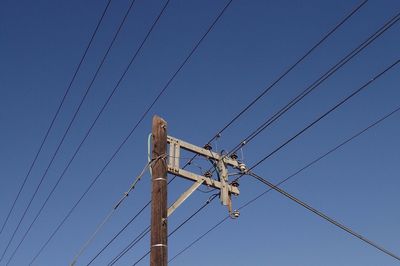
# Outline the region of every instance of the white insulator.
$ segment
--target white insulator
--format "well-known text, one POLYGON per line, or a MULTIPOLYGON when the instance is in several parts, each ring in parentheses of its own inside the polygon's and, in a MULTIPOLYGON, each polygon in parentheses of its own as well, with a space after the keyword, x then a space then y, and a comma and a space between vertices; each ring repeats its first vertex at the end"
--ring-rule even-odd
POLYGON ((246 170, 247 169, 245 164, 243 163, 239 163, 239 165, 238 165, 241 172, 245 172, 246 170))

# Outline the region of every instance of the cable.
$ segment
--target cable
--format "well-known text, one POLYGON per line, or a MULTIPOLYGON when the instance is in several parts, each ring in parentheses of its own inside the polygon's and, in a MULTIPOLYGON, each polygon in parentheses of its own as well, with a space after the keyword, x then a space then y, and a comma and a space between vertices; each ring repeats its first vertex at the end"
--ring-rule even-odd
MULTIPOLYGON (((280 76, 259 95, 240 112, 232 119, 212 138, 207 142, 210 143, 221 135, 222 131, 223 132, 235 121, 242 115, 253 105, 260 99, 273 87, 282 79, 288 74, 299 64, 306 58, 319 46, 331 35, 351 17, 364 5, 369 1, 363 1, 358 5, 343 19, 332 29, 325 35, 310 49, 292 65, 280 76)), ((106 246, 99 252, 91 262, 99 256, 108 246, 110 243, 109 241, 106 246)), ((184 166, 183 168, 190 164, 196 158, 195 154, 184 166)), ((122 228, 125 229, 131 222, 131 221, 126 225, 122 228)), ((149 206, 150 202, 146 203, 146 207, 149 206)), ((176 176, 174 176, 170 182, 173 181, 176 176)), ((117 237, 121 232, 119 230, 117 237)), ((115 236, 111 241, 115 240, 115 236)), ((206 193, 214 191, 211 190, 206 193)))
POLYGON ((144 206, 136 215, 120 230, 105 246, 95 255, 87 265, 93 264, 92 263, 115 239, 133 222, 150 204, 152 202, 150 201, 145 205, 144 206))
POLYGON ((229 218, 231 217, 228 215, 219 222, 209 229, 209 230, 202 234, 202 235, 192 242, 182 250, 172 257, 168 262, 169 263, 185 252, 187 250, 193 246, 193 245, 199 241, 208 234, 215 229, 229 218))
MULTIPOLYGON (((231 150, 228 154, 232 154, 235 153, 249 143, 253 139, 285 113, 301 100, 305 97, 315 89, 323 82, 342 67, 350 60, 367 47, 380 36, 394 25, 400 20, 400 12, 399 12, 376 31, 363 42, 354 49, 332 67, 324 74, 293 99, 290 102, 269 118, 255 130, 244 139, 231 150)), ((242 175, 235 179, 236 182, 242 175)))
POLYGON ((381 27, 353 50, 349 53, 337 63, 333 66, 323 75, 314 82, 303 91, 294 98, 255 130, 238 144, 230 153, 231 154, 236 152, 242 147, 247 144, 270 125, 274 122, 294 106, 305 97, 309 94, 348 62, 362 51, 385 32, 398 22, 400 19, 400 11, 393 18, 388 21, 381 27))
POLYGON ((106 265, 109 266, 113 265, 121 258, 131 249, 142 239, 149 233, 151 229, 149 224, 133 241, 132 241, 115 257, 106 265))
MULTIPOLYGON (((68 213, 58 226, 55 231, 51 234, 50 238, 46 241, 45 245, 47 245, 54 236, 65 222, 77 206, 89 191, 98 179, 103 172, 108 166, 128 140, 139 125, 144 119, 155 104, 167 89, 172 82, 178 74, 186 64, 205 38, 211 31, 224 13, 233 0, 230 0, 225 6, 210 26, 193 48, 186 58, 168 81, 153 101, 148 107, 123 141, 118 147, 106 164, 99 173, 93 180, 89 186, 85 191, 80 198, 73 207, 68 213)), ((162 11, 156 20, 158 21, 170 0, 168 0, 164 6, 162 11)), ((35 257, 36 258, 41 254, 36 254, 35 257)), ((43 250, 44 246, 40 249, 43 250)), ((128 71, 126 70, 124 74, 128 71)), ((35 262, 33 260, 31 263, 35 262)))
MULTIPOLYGON (((400 111, 400 105, 397 108, 390 112, 385 115, 355 134, 348 138, 343 141, 342 142, 312 161, 308 163, 303 167, 296 171, 279 182, 275 185, 279 186, 288 181, 302 172, 320 161, 360 136, 364 133, 373 128, 379 125, 387 119, 395 114, 400 111)), ((168 262, 172 261, 181 255, 199 241, 218 227, 228 219, 230 215, 228 215, 213 226, 208 230, 193 241, 183 249, 171 258, 168 262)), ((237 209, 241 210, 247 207, 265 195, 273 189, 270 188, 248 201, 237 209)))
POLYGON ((99 225, 94 232, 87 241, 83 245, 75 256, 71 264, 71 266, 75 265, 78 259, 87 248, 92 242, 96 236, 108 221, 122 203, 129 195, 132 190, 136 187, 136 185, 141 179, 147 169, 151 169, 152 164, 156 161, 165 156, 159 156, 159 157, 149 161, 145 166, 141 172, 135 179, 134 181, 129 188, 117 202, 106 216, 99 225))
MULTIPOLYGON (((357 94, 363 89, 369 85, 377 79, 382 75, 399 63, 399 60, 393 64, 389 66, 389 67, 369 81, 360 88, 353 93, 329 111, 324 115, 311 124, 311 126, 306 127, 306 129, 299 134, 295 136, 295 138, 301 134, 306 130, 316 123, 331 112, 343 104, 348 100, 357 94)), ((379 36, 385 31, 389 28, 385 28, 383 32, 377 33, 380 35, 375 36, 373 40, 374 40, 379 36)), ((368 44, 372 42, 371 39, 364 42, 368 44)), ((391 20, 393 21, 391 22, 396 21, 397 23, 398 19, 396 18, 391 20)), ((256 165, 251 168, 255 168, 258 164, 256 164, 256 165)), ((394 24, 394 23, 389 26, 389 27, 394 24)), ((354 54, 351 58, 355 56, 354 54)), ((293 137, 290 141, 294 139, 293 137)), ((143 256, 140 260, 144 258, 143 256)), ((285 144, 284 145, 288 144, 288 142, 285 144)), ((356 53, 357 54, 360 50, 356 53)), ((283 146, 279 147, 282 148, 283 146)), ((363 49, 366 47, 362 48, 363 49)))
POLYGON ((150 254, 150 250, 148 251, 146 252, 148 253, 146 253, 138 260, 131 266, 134 266, 138 264, 138 263, 150 254))
MULTIPOLYGON (((281 75, 279 77, 263 90, 261 94, 260 94, 235 116, 220 130, 206 143, 209 144, 214 140, 220 137, 223 132, 228 128, 248 110, 274 87, 285 77, 298 65, 303 61, 317 48, 336 31, 349 19, 361 9, 368 1, 369 0, 363 1, 359 4, 348 14, 335 26, 327 33, 313 46, 302 56, 293 64, 281 75)), ((196 158, 197 155, 194 155, 192 159, 196 158)))
POLYGON ((317 215, 334 225, 357 238, 384 253, 394 258, 400 262, 400 257, 393 253, 389 251, 385 248, 377 244, 348 227, 328 216, 322 212, 316 209, 292 195, 271 183, 265 179, 258 175, 252 172, 246 173, 251 176, 268 186, 272 189, 276 191, 293 201, 317 215))
MULTIPOLYGON (((215 194, 211 196, 210 196, 206 202, 198 209, 181 223, 171 232, 168 235, 169 238, 171 236, 194 217, 213 201, 219 194, 215 194)), ((144 235, 142 235, 139 240, 140 233, 138 237, 137 237, 126 247, 115 257, 114 257, 108 265, 108 266, 112 266, 131 249, 144 237, 144 235)), ((149 254, 150 254, 150 251, 149 251, 137 261, 132 265, 135 265, 143 259, 149 254)), ((150 231, 150 226, 149 226, 145 229, 149 229, 148 230, 145 234, 149 233, 150 231)))
POLYGON ((264 157, 251 167, 249 170, 250 171, 259 165, 278 151, 288 144, 301 135, 306 131, 312 127, 321 120, 327 116, 345 103, 352 98, 357 95, 371 84, 381 77, 390 70, 396 66, 400 63, 399 59, 387 67, 382 71, 376 75, 371 79, 359 88, 354 91, 349 95, 343 99, 341 101, 331 108, 326 112, 315 120, 289 139, 282 144, 273 151, 266 156, 264 157))
MULTIPOLYGON (((149 200, 142 208, 139 212, 135 214, 135 215, 132 219, 128 221, 128 223, 124 225, 124 227, 119 230, 117 234, 113 236, 111 240, 109 240, 105 246, 93 257, 87 265, 88 266, 93 263, 102 252, 127 228, 143 211, 151 204, 151 200, 149 200)), ((168 181, 168 185, 169 184, 175 179, 172 179, 168 181)), ((183 166, 184 169, 188 165, 188 163, 183 166)), ((136 239, 131 242, 131 243, 135 241, 136 239)), ((191 161, 193 159, 192 157, 191 161)))
MULTIPOLYGON (((38 192, 50 168, 58 153, 76 118, 78 114, 100 71, 120 32, 136 0, 132 0, 132 1, 117 29, 112 40, 107 48, 106 52, 103 56, 99 65, 87 88, 86 87, 85 93, 80 102, 77 109, 75 110, 74 114, 65 131, 61 140, 52 156, 50 161, 35 190, 19 222, 17 227, 14 232, 1 258, 3 258, 17 231, 26 214, 38 192)), ((104 105, 89 129, 86 134, 84 139, 82 140, 77 149, 64 170, 62 174, 58 179, 56 183, 53 187, 49 195, 46 199, 39 211, 34 220, 29 227, 29 228, 13 253, 7 264, 10 262, 16 253, 20 245, 30 230, 30 229, 54 192, 56 188, 78 152, 100 116, 114 93, 116 89, 115 87, 110 96, 104 105)))
POLYGON ((94 39, 95 35, 96 35, 106 13, 112 0, 108 0, 106 5, 92 35, 78 64, 70 81, 59 105, 43 138, 39 147, 32 162, 26 175, 13 202, 4 222, 3 223, 0 230, 0 235, 1 235, 9 219, 12 212, 13 211, 22 191, 26 184, 28 177, 30 174, 46 141, 51 130, 59 114, 67 96, 78 73, 90 47, 94 39))
MULTIPOLYGON (((345 56, 334 65, 326 72, 310 85, 306 87, 303 91, 291 100, 291 101, 270 117, 262 124, 232 149, 228 154, 228 156, 235 153, 241 149, 246 145, 253 139, 284 114, 314 90, 337 71, 367 47, 400 20, 400 12, 386 22, 376 31, 354 49, 345 56)), ((214 173, 214 170, 211 172, 214 173)))
POLYGON ((253 100, 241 111, 226 124, 208 143, 212 141, 222 134, 226 129, 240 117, 250 108, 257 102, 287 75, 298 65, 303 61, 317 48, 329 37, 337 30, 350 18, 366 4, 369 0, 366 0, 357 5, 352 11, 326 34, 312 47, 301 57, 293 64, 281 75, 273 82, 269 86, 264 89, 262 93, 253 100))
POLYGON ((151 229, 149 225, 127 246, 115 257, 106 265, 109 266, 113 265, 123 256, 134 246, 149 233, 151 229))

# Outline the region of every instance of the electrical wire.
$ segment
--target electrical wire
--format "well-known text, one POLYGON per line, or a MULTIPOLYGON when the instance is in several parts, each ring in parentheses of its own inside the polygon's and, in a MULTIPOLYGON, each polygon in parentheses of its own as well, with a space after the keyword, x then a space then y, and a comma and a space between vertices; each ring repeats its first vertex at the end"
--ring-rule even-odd
POLYGON ((137 265, 137 264, 150 254, 150 251, 150 250, 146 252, 148 253, 146 253, 138 260, 131 266, 133 266, 137 265))
MULTIPOLYGON (((373 42, 394 25, 400 20, 400 12, 387 21, 376 31, 360 44, 340 60, 314 82, 308 86, 299 94, 291 100, 291 101, 270 117, 262 124, 232 149, 228 154, 228 156, 233 154, 239 151, 253 139, 284 114, 288 111, 325 81, 353 58, 366 48, 373 42)), ((361 7, 365 3, 361 3, 355 10, 346 17, 346 20, 350 16, 361 7)), ((337 25, 341 25, 344 23, 342 22, 337 25)), ((214 170, 211 171, 214 173, 214 170)))
MULTIPOLYGON (((375 77, 364 86, 360 90, 360 91, 371 83, 376 79, 380 77, 380 75, 384 73, 392 67, 398 63, 397 61, 396 63, 391 66, 386 70, 382 73, 375 77)), ((366 41, 365 44, 369 45, 372 41, 370 40, 374 40, 379 36, 385 31, 389 28, 385 28, 383 32, 378 33, 378 35, 373 37, 373 38, 366 41)), ((362 47, 361 45, 361 50, 359 49, 355 50, 356 52, 350 58, 354 57, 355 55, 359 53, 359 51, 360 51, 366 47, 367 46, 362 47)), ((338 105, 335 109, 341 105, 342 104, 349 99, 349 98, 342 103, 338 105)), ((346 62, 348 61, 343 61, 347 59, 345 59, 340 62, 346 62)), ((353 96, 350 97, 350 98, 354 96, 354 95, 358 93, 357 91, 353 96)), ((389 27, 394 24, 394 23, 389 26, 389 27)), ((318 119, 317 123, 319 121, 318 119)), ((396 19, 398 18, 394 18, 396 19)), ((394 21, 393 19, 392 21, 394 21)), ((394 20, 396 21, 398 20, 394 20)))
MULTIPOLYGON (((168 237, 172 236, 175 233, 184 225, 197 215, 199 213, 215 199, 219 194, 215 194, 211 196, 210 196, 206 202, 192 214, 176 227, 173 231, 168 234, 168 237)), ((108 266, 112 266, 139 242, 144 236, 139 234, 139 236, 137 237, 126 247, 115 257, 114 257, 108 265, 108 266), (140 238, 138 237, 141 236, 140 238)), ((150 252, 151 251, 149 251, 137 261, 132 265, 135 265, 147 256, 150 252)), ((145 229, 148 229, 145 234, 148 234, 150 231, 150 226, 149 226, 145 229)))
POLYGON ((149 225, 127 246, 115 257, 106 265, 109 266, 113 265, 121 258, 142 239, 149 233, 151 229, 149 225))
MULTIPOLYGON (((60 150, 60 149, 74 122, 93 85, 113 46, 122 28, 125 23, 127 18, 131 11, 136 0, 132 0, 127 10, 114 35, 112 40, 109 45, 98 66, 95 73, 85 91, 84 95, 81 100, 61 139, 47 166, 45 171, 42 176, 24 212, 3 254, 2 259, 7 250, 20 226, 26 214, 37 194, 52 164, 60 150)), ((102 107, 96 118, 87 132, 84 138, 78 146, 73 156, 70 160, 50 192, 42 206, 20 242, 17 247, 12 254, 7 264, 11 261, 14 256, 35 222, 62 179, 65 173, 71 164, 80 149, 93 128, 95 124, 107 105, 112 96, 115 92, 117 85, 105 103, 102 107)))
MULTIPOLYGON (((262 124, 234 147, 228 154, 229 155, 233 154, 240 150, 269 126, 278 119, 289 110, 310 93, 320 85, 327 79, 342 67, 353 58, 366 48, 374 41, 378 38, 389 29, 397 23, 400 19, 400 11, 397 14, 387 21, 377 30, 365 40, 333 66, 326 72, 309 86, 273 115, 270 117, 262 124)), ((237 181, 241 176, 240 176, 233 181, 237 181)))
POLYGON ((134 217, 121 229, 120 230, 103 248, 93 257, 87 265, 88 265, 92 264, 97 257, 115 240, 132 222, 150 205, 151 201, 150 201, 143 207, 142 207, 138 213, 136 213, 134 217))
MULTIPOLYGON (((395 67, 400 63, 400 59, 398 59, 376 75, 364 84, 331 108, 304 128, 282 144, 266 156, 260 160, 257 164, 253 165, 249 170, 250 171, 254 168, 283 148, 301 135, 327 116, 345 103, 352 98, 356 96, 374 82, 380 78, 390 70, 395 67)), ((244 174, 244 173, 237 177, 234 181, 239 180, 244 174)))
MULTIPOLYGON (((319 46, 330 36, 338 29, 350 18, 364 6, 369 0, 363 1, 358 5, 348 14, 335 26, 326 34, 310 49, 292 65, 280 76, 259 95, 240 112, 233 118, 212 138, 207 142, 209 143, 217 138, 231 125, 239 118, 249 109, 282 79, 287 75, 299 64, 305 59, 319 46)), ((117 235, 113 237, 111 241, 106 244, 106 246, 101 249, 96 255, 91 262, 95 259, 108 247, 111 242, 115 240, 116 237, 120 235, 121 229, 117 234, 117 235)), ((190 165, 192 161, 196 158, 196 154, 184 165, 183 169, 188 165, 190 165)), ((129 225, 132 221, 130 221, 123 227, 122 231, 129 225)), ((150 201, 143 207, 145 208, 150 205, 150 201)), ((169 183, 173 181, 176 176, 174 176, 169 182, 169 183)), ((212 192, 213 190, 208 191, 204 191, 204 193, 212 192)), ((228 5, 232 2, 230 1, 228 5)))
MULTIPOLYGON (((280 76, 276 80, 263 90, 263 92, 259 95, 252 101, 241 111, 233 118, 216 134, 208 141, 206 145, 211 143, 214 140, 220 137, 223 132, 238 119, 259 100, 271 89, 283 79, 287 75, 299 64, 305 59, 319 46, 341 26, 358 11, 369 1, 367 0, 362 2, 358 5, 343 19, 333 28, 325 35, 310 49, 292 65, 280 76)), ((245 143, 243 140, 239 146, 238 150, 243 147, 245 143)), ((197 154, 190 159, 189 163, 197 157, 197 154)), ((235 151, 229 152, 231 153, 237 152, 235 151)), ((208 191, 200 191, 206 193, 208 191)))
MULTIPOLYGON (((89 191, 98 179, 103 172, 108 166, 115 157, 120 150, 125 144, 139 125, 144 119, 159 99, 164 93, 178 74, 183 68, 195 52, 206 37, 211 31, 222 16, 233 0, 230 0, 221 11, 200 39, 195 45, 185 59, 171 77, 161 90, 153 101, 148 107, 123 141, 118 147, 106 164, 99 173, 93 180, 89 186, 85 191, 80 198, 57 227, 55 231, 54 230, 50 237, 46 242, 45 245, 40 248, 40 253, 36 254, 34 259, 31 263, 37 258, 54 236, 62 226, 77 206, 89 191)), ((157 20, 159 19, 162 13, 165 9, 170 0, 168 0, 165 5, 157 20)), ((126 70, 124 73, 128 72, 126 70)))
POLYGON ((231 217, 228 215, 212 227, 207 231, 201 235, 201 236, 197 238, 182 250, 172 257, 168 262, 169 263, 171 262, 179 256, 181 255, 190 248, 196 243, 206 236, 206 235, 210 233, 219 226, 231 217))
POLYGON ((250 171, 259 165, 278 151, 294 140, 316 124, 348 101, 349 100, 356 96, 366 88, 396 66, 400 63, 400 58, 387 67, 382 71, 376 75, 371 79, 339 102, 315 120, 293 136, 278 147, 266 156, 264 157, 251 167, 249 170, 250 171))
POLYGON ((104 226, 119 207, 123 202, 135 188, 137 183, 139 182, 147 170, 147 169, 151 169, 151 167, 154 163, 155 162, 165 156, 160 156, 154 159, 153 159, 148 162, 140 173, 135 179, 133 183, 131 184, 129 188, 117 202, 95 230, 94 232, 87 241, 83 245, 75 256, 73 260, 70 265, 72 266, 75 265, 78 259, 92 242, 97 235, 104 226))
POLYGON ((91 46, 106 13, 110 5, 112 0, 108 0, 108 1, 102 13, 93 33, 92 34, 83 54, 78 64, 70 81, 59 105, 55 113, 45 134, 30 166, 27 173, 24 178, 24 179, 12 204, 10 210, 9 210, 3 223, 0 230, 0 235, 1 235, 11 215, 12 211, 13 211, 18 200, 25 186, 29 176, 37 160, 39 155, 41 152, 51 130, 59 114, 67 96, 71 88, 87 54, 89 49, 91 46))
POLYGON ((336 31, 349 19, 361 9, 369 0, 365 0, 360 3, 336 25, 330 30, 313 46, 302 56, 293 64, 282 74, 273 82, 262 91, 262 92, 234 117, 220 130, 218 132, 208 143, 211 142, 217 138, 229 127, 248 110, 274 87, 298 65, 303 61, 316 49, 323 43, 336 31))
POLYGON ((400 20, 400 12, 399 12, 376 31, 349 53, 333 66, 319 78, 315 81, 299 94, 272 116, 268 119, 255 130, 244 139, 236 146, 232 150, 229 154, 235 153, 241 148, 246 145, 259 134, 294 106, 313 91, 317 88, 326 80, 341 68, 348 62, 366 48, 373 42, 394 25, 400 20))
MULTIPOLYGON (((308 163, 304 166, 298 170, 288 176, 275 185, 280 186, 299 174, 317 163, 338 150, 347 144, 351 142, 369 130, 377 126, 400 111, 400 106, 399 106, 393 110, 369 125, 355 134, 350 137, 346 139, 317 158, 308 163)), ((231 217, 229 215, 224 218, 218 222, 204 233, 194 240, 188 245, 171 258, 168 262, 171 262, 175 259, 181 255, 206 236, 217 228, 223 223, 231 217)), ((248 201, 237 209, 243 210, 268 193, 273 190, 270 188, 248 201)))
POLYGON ((250 171, 246 174, 253 177, 269 187, 310 211, 315 214, 334 225, 371 246, 399 261, 400 261, 400 257, 392 252, 381 246, 377 244, 371 240, 360 234, 356 232, 350 228, 335 220, 324 213, 318 210, 301 200, 282 189, 273 184, 264 178, 250 171))

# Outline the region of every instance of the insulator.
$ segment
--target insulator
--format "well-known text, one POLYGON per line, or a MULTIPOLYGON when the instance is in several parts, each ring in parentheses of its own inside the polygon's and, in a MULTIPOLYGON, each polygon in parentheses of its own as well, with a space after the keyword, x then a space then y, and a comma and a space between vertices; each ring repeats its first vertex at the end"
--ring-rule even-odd
POLYGON ((230 156, 233 160, 237 160, 238 158, 237 154, 235 153, 234 153, 230 156))
POLYGON ((204 146, 204 149, 208 150, 212 150, 212 146, 208 143, 204 146))
POLYGON ((230 184, 234 187, 239 187, 239 183, 236 181, 234 181, 230 184))
POLYGON ((207 171, 204 175, 205 177, 210 178, 212 177, 212 173, 209 171, 207 171))
POLYGON ((240 214, 239 210, 235 210, 231 213, 230 217, 231 215, 231 218, 235 219, 239 217, 240 215, 240 214))
POLYGON ((238 168, 239 166, 240 171, 243 173, 247 170, 246 165, 243 163, 239 163, 238 168))

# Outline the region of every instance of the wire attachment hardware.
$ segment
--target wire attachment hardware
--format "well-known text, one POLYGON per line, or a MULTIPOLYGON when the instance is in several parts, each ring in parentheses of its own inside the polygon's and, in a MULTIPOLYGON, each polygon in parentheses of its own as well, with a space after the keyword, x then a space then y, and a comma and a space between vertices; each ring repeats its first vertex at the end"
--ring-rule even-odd
POLYGON ((212 151, 212 147, 208 142, 204 147, 200 147, 176 138, 167 135, 167 142, 169 145, 169 158, 167 172, 195 182, 168 208, 167 216, 171 215, 188 197, 202 185, 205 185, 211 188, 219 190, 220 199, 222 204, 228 208, 229 215, 234 218, 238 218, 237 211, 232 211, 232 204, 231 195, 235 196, 239 195, 239 191, 237 182, 233 185, 228 182, 228 167, 237 169, 241 169, 236 155, 230 156, 221 152, 219 153, 212 151), (215 165, 219 179, 213 179, 213 174, 210 170, 201 174, 197 174, 186 170, 180 167, 180 157, 181 149, 204 157, 215 165))

